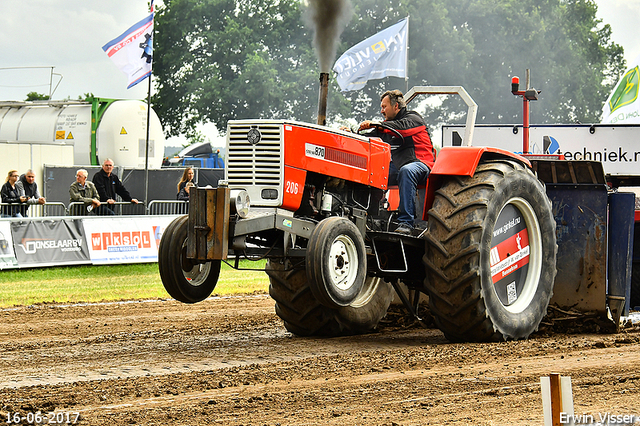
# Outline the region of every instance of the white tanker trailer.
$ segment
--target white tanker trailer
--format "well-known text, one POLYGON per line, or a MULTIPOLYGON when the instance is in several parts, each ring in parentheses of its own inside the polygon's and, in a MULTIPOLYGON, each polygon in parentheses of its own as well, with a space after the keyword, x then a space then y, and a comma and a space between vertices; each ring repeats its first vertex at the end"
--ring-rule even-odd
MULTIPOLYGON (((91 97, 84 101, 44 101, 22 102, 0 102, 0 175, 3 179, 10 169, 16 169, 22 174, 28 169, 34 169, 39 188, 43 188, 43 165, 68 166, 98 166, 106 158, 112 158, 117 166, 140 168, 145 168, 145 150, 147 127, 147 104, 138 100, 119 100, 91 97)), ((155 112, 151 109, 149 143, 149 168, 160 168, 163 160, 165 139, 160 122, 155 112)))

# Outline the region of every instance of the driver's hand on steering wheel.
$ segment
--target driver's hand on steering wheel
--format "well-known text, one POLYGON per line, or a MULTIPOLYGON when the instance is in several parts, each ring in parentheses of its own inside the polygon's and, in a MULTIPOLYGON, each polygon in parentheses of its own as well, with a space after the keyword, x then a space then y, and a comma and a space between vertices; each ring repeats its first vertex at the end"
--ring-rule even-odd
POLYGON ((373 128, 376 127, 376 123, 373 122, 368 120, 366 120, 361 123, 360 123, 358 131, 360 131, 373 128))

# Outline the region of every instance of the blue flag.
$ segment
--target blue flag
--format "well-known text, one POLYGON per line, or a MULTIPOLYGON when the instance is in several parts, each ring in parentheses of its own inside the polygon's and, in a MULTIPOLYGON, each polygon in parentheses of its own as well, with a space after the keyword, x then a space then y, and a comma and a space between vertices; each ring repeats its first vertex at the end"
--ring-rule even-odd
POLYGON ((362 89, 370 79, 379 79, 389 76, 406 78, 407 74, 406 70, 408 39, 408 17, 392 26, 359 43, 344 53, 334 64, 333 71, 337 73, 337 81, 343 92, 362 89))

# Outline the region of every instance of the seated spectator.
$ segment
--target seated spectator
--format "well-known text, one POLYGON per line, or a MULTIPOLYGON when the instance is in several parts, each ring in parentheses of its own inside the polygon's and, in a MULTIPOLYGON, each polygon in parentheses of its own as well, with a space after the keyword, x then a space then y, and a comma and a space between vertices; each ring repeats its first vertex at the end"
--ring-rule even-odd
POLYGON ((69 190, 70 198, 70 202, 81 202, 85 204, 74 211, 74 215, 84 215, 101 205, 98 192, 95 186, 92 182, 87 180, 88 174, 87 170, 83 169, 78 169, 76 175, 76 181, 71 184, 69 190))
POLYGON ((16 187, 21 194, 27 197, 26 205, 20 206, 22 216, 27 217, 28 205, 37 204, 43 205, 46 203, 46 199, 40 195, 35 179, 35 175, 32 169, 28 169, 23 176, 22 174, 16 183, 16 187))
POLYGON ((92 181, 95 185, 99 195, 102 205, 96 209, 96 214, 101 215, 115 215, 114 209, 116 194, 120 196, 124 201, 138 204, 138 200, 132 197, 119 179, 117 175, 113 173, 114 163, 112 159, 106 158, 102 165, 102 169, 95 174, 92 181))
POLYGON ((10 170, 4 184, 0 190, 2 203, 11 204, 16 204, 14 205, 2 205, 2 217, 22 217, 21 208, 22 204, 26 203, 27 199, 26 195, 21 195, 19 191, 16 187, 16 183, 19 177, 17 170, 10 170))

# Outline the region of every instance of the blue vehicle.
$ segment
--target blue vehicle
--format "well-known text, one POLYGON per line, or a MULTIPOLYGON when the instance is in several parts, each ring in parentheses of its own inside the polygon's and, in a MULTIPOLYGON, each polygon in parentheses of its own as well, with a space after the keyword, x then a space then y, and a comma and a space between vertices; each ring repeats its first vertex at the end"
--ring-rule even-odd
POLYGON ((190 167, 199 168, 220 169, 224 169, 224 161, 220 156, 220 152, 219 148, 214 151, 210 143, 206 142, 202 142, 191 145, 181 151, 176 157, 167 159, 162 165, 166 167, 190 167))

